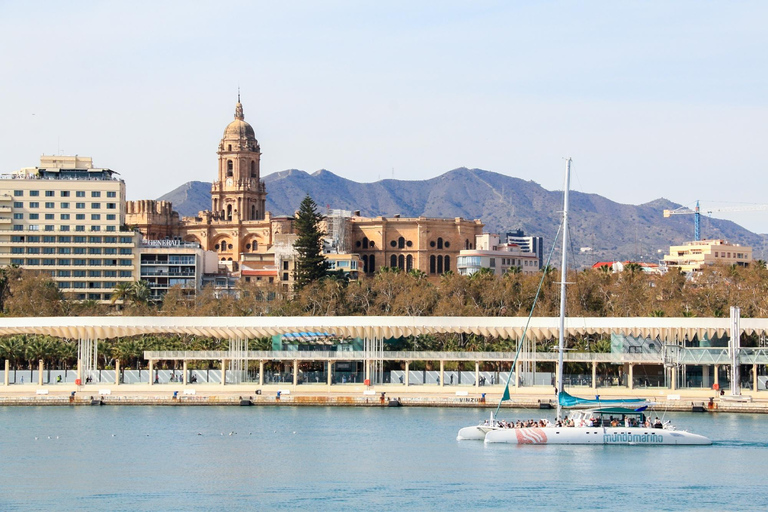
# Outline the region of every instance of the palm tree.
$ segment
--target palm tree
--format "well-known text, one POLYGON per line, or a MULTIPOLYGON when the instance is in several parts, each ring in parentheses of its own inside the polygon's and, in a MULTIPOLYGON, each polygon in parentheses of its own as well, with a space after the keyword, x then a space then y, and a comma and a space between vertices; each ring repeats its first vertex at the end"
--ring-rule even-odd
POLYGON ((118 301, 125 303, 131 296, 131 288, 133 283, 127 282, 121 282, 116 285, 112 294, 111 299, 111 303, 114 304, 118 301))
POLYGON ((22 335, 13 336, 0 340, 0 357, 8 360, 10 365, 17 369, 24 356, 24 345, 26 337, 22 335))
POLYGON ((146 281, 141 280, 133 283, 130 287, 130 300, 135 304, 146 304, 149 302, 151 295, 151 289, 149 285, 146 281))

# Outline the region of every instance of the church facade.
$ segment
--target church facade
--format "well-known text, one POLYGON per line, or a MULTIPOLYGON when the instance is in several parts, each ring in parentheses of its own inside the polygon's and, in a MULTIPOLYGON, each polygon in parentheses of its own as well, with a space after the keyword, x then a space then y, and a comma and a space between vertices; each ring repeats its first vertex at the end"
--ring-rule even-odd
MULTIPOLYGON (((292 283, 293 257, 281 249, 294 232, 293 217, 274 217, 266 209, 266 187, 260 176, 261 151, 252 126, 246 122, 239 96, 233 120, 227 126, 217 149, 218 161, 217 175, 211 189, 211 209, 203 211, 192 217, 181 217, 174 211, 170 202, 150 200, 130 201, 126 203, 126 224, 139 230, 146 239, 178 239, 199 244, 205 250, 216 252, 221 265, 235 272, 258 269, 261 274, 269 273, 270 282, 292 283)), ((482 234, 483 224, 478 220, 453 219, 382 217, 366 218, 356 212, 353 216, 343 219, 346 243, 340 252, 358 254, 361 272, 370 275, 382 267, 395 267, 404 270, 420 270, 431 277, 454 270, 460 250, 474 247, 476 235, 482 234)))

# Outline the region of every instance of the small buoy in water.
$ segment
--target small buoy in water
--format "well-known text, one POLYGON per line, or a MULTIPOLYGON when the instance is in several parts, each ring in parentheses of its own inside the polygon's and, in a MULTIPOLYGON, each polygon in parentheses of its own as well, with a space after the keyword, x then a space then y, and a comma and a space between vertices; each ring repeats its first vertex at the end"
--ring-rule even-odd
POLYGON ((293 434, 296 434, 295 430, 294 432, 293 430, 293 434))
POLYGON ((196 435, 200 436, 203 434, 199 433, 196 435))
POLYGON ((116 435, 115 434, 111 434, 111 437, 115 437, 116 435))

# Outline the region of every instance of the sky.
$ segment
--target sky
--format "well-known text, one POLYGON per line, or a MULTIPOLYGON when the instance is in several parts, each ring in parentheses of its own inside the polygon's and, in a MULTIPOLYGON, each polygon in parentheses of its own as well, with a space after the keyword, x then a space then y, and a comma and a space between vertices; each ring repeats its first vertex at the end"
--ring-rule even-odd
MULTIPOLYGON (((325 170, 359 182, 430 179, 458 167, 479 168, 533 181, 550 190, 562 190, 563 157, 573 157, 573 190, 601 195, 620 203, 641 204, 662 197, 690 207, 699 199, 703 209, 739 208, 768 203, 768 176, 763 149, 768 138, 768 30, 768 2, 628 1, 579 2, 451 1, 227 1, 33 2, 0 0, 0 174, 38 164, 41 154, 93 156, 95 166, 112 168, 126 180, 128 199, 154 199, 190 180, 212 181, 216 174, 218 142, 232 118, 239 86, 246 120, 253 125, 262 150, 262 176, 286 169, 325 170)), ((759 233, 768 233, 768 211, 713 213, 759 233)))

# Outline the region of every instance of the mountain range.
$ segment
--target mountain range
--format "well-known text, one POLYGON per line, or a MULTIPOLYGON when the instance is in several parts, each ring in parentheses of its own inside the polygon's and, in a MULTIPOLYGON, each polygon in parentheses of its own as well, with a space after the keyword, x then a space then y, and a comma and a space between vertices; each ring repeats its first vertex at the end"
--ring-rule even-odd
MULTIPOLYGON (((362 216, 438 217, 480 219, 485 223, 485 232, 502 233, 522 229, 526 235, 544 236, 545 251, 551 246, 559 226, 562 208, 562 191, 549 191, 534 182, 479 169, 458 168, 429 180, 411 181, 389 179, 370 183, 360 183, 340 177, 325 169, 312 173, 293 169, 270 174, 263 178, 268 193, 266 207, 274 216, 293 215, 305 195, 309 194, 322 209, 359 210, 362 216)), ((693 215, 679 215, 664 219, 663 210, 681 206, 663 198, 639 205, 620 204, 599 195, 572 191, 570 195, 570 239, 576 267, 585 267, 597 261, 628 260, 654 262, 662 258, 671 246, 693 239, 693 215)), ((702 217, 702 237, 727 240, 733 243, 752 246, 755 258, 766 259, 766 237, 749 231, 731 221, 702 217)), ((211 207, 211 183, 191 181, 157 199, 171 201, 181 216, 191 216, 211 207)))

